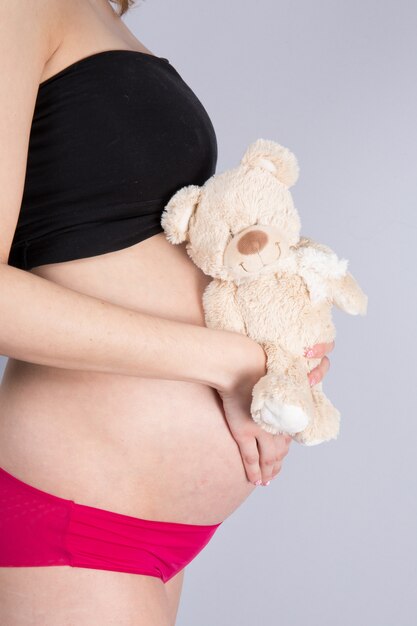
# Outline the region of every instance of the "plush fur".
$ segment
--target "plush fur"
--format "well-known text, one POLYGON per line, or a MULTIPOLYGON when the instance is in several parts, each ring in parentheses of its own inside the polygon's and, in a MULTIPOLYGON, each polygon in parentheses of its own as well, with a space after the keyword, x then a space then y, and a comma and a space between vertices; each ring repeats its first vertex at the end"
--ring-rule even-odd
POLYGON ((246 334, 263 346, 267 357, 267 373, 254 386, 251 407, 252 419, 268 432, 290 434, 299 444, 312 445, 336 438, 339 432, 340 414, 323 392, 321 382, 311 388, 306 374, 321 361, 317 358, 309 359, 304 356, 305 347, 334 340, 336 334, 331 315, 332 304, 350 314, 366 315, 367 297, 347 269, 348 261, 337 257, 330 248, 300 235, 301 222, 289 189, 298 179, 299 169, 296 157, 286 148, 271 140, 259 139, 249 146, 238 166, 208 179, 202 187, 191 185, 182 188, 173 195, 163 211, 161 223, 167 238, 174 245, 185 241, 188 255, 203 272, 213 278, 204 291, 203 304, 207 326, 246 334))

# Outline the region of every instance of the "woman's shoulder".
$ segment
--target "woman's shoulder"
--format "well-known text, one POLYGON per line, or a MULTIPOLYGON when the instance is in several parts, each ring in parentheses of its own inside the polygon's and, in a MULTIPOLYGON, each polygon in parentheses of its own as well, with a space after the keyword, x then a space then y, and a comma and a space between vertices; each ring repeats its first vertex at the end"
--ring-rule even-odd
POLYGON ((68 0, 32 0, 28 2, 0 2, 0 32, 3 46, 7 49, 1 50, 11 59, 14 55, 24 63, 25 52, 33 58, 38 66, 46 64, 49 58, 60 45, 63 34, 64 16, 67 10, 68 0))

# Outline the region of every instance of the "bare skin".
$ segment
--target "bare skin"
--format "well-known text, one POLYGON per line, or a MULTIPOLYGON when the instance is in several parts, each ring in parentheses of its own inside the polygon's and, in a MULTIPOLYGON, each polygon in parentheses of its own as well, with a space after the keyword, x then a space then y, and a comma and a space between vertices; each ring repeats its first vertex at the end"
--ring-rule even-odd
MULTIPOLYGON (((127 359, 111 368, 102 354, 85 367, 70 366, 70 347, 81 341, 76 328, 69 344, 59 343, 68 360, 54 364, 43 357, 33 338, 23 339, 25 325, 21 324, 13 350, 2 352, 10 356, 0 390, 0 466, 24 481, 50 493, 77 502, 141 518, 196 524, 214 524, 226 519, 253 492, 255 480, 261 478, 264 483, 278 475, 289 448, 289 438, 269 435, 246 416, 235 414, 234 438, 225 417, 221 399, 214 386, 184 379, 168 380, 155 362, 155 377, 137 375, 127 359)), ((157 577, 61 566, 34 568, 0 568, 0 623, 10 626, 62 626, 98 623, 103 625, 172 626, 175 622, 184 574, 184 570, 164 585, 157 577)), ((125 249, 89 258, 35 267, 28 273, 66 289, 118 306, 110 311, 121 314, 121 308, 204 328, 201 295, 209 280, 190 260, 183 245, 172 246, 162 233, 125 249)), ((16 19, 32 33, 35 18, 45 20, 44 59, 37 79, 40 83, 78 59, 105 49, 131 49, 153 54, 134 37, 106 0, 36 0, 16 19), (34 4, 39 13, 32 15, 34 4)), ((4 292, 10 294, 13 281, 19 281, 16 302, 33 288, 19 271, 5 267, 8 251, 4 238, 10 246, 17 214, 11 216, 1 204, 0 215, 3 235, 0 278, 4 292)), ((319 383, 329 368, 327 355, 335 344, 317 345, 315 355, 324 357, 309 377, 319 383)), ((19 189, 6 188, 9 177, 0 184, 5 198, 19 204, 19 189)), ((17 318, 18 307, 7 316, 6 306, 1 311, 3 327, 17 318)), ((42 342, 59 346, 48 324, 42 342)), ((74 315, 93 300, 74 300, 74 315)), ((53 292, 43 299, 45 315, 53 292)), ((5 112, 6 96, 0 96, 0 103, 5 112)), ((10 138, 10 149, 3 152, 10 154, 15 144, 10 138)))

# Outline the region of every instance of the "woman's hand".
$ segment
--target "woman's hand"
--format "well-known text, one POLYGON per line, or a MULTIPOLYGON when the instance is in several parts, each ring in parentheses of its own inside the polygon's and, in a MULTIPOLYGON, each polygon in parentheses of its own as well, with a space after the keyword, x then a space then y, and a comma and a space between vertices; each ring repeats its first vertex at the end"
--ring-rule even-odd
MULTIPOLYGON (((234 382, 225 387, 216 388, 222 400, 226 419, 231 433, 239 448, 247 478, 252 484, 266 486, 280 472, 283 460, 288 453, 292 439, 290 435, 268 433, 252 419, 250 412, 253 387, 260 378, 266 374, 266 355, 261 345, 247 337, 241 336, 246 340, 242 345, 244 352, 237 360, 238 368, 234 382)), ((309 358, 323 356, 319 364, 309 374, 310 384, 317 384, 324 376, 329 368, 329 359, 324 355, 334 349, 334 342, 323 344, 317 344, 311 347, 312 352, 307 353, 309 358)))
POLYGON ((333 342, 316 344, 310 348, 305 348, 304 356, 311 358, 318 358, 322 357, 319 364, 309 372, 308 376, 311 387, 321 381, 329 369, 330 366, 330 362, 326 354, 331 352, 334 348, 336 342, 332 341, 333 342))

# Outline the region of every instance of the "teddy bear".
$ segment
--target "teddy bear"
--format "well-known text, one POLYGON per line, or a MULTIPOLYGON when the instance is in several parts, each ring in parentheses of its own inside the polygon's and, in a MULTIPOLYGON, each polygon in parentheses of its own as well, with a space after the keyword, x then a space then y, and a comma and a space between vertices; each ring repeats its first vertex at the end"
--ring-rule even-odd
POLYGON ((322 381, 310 387, 307 374, 320 362, 320 358, 307 358, 304 353, 307 346, 335 340, 336 332, 331 314, 332 304, 351 315, 366 315, 368 299, 347 268, 348 260, 339 258, 329 247, 300 234, 301 224, 290 190, 299 177, 299 166, 295 155, 287 148, 272 140, 260 138, 250 144, 237 167, 213 175, 201 186, 191 184, 181 188, 171 196, 161 215, 161 225, 168 241, 174 244, 185 243, 189 257, 211 280, 204 290, 202 301, 206 326, 245 334, 262 346, 266 355, 266 373, 253 387, 250 411, 252 419, 263 429, 272 434, 286 433, 302 445, 315 445, 338 437, 340 425, 340 413, 323 392, 322 381))

